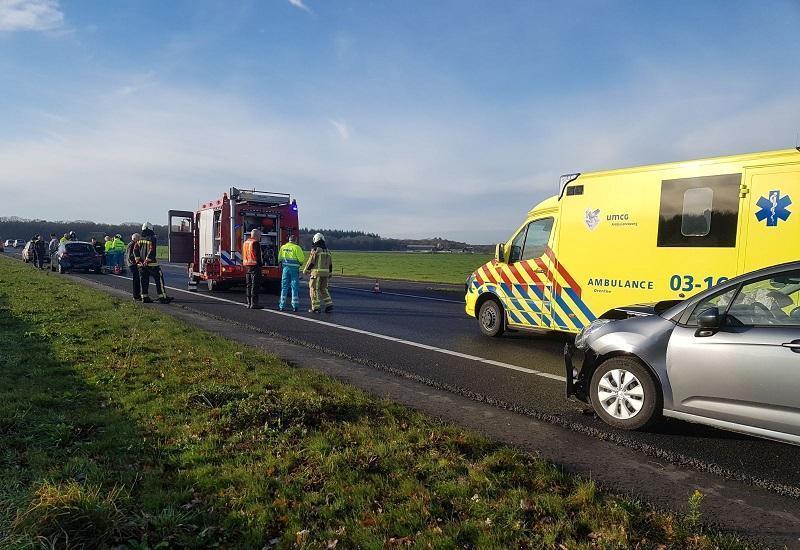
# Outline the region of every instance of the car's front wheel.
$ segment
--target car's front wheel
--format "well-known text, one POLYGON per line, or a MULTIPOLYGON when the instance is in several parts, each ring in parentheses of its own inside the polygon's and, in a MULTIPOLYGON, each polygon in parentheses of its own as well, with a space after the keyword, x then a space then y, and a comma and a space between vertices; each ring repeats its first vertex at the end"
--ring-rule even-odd
POLYGON ((481 332, 485 335, 492 337, 496 337, 501 336, 505 329, 505 321, 503 308, 497 300, 489 298, 480 307, 478 313, 478 320, 481 332))
POLYGON ((603 421, 614 427, 627 430, 634 430, 644 428, 653 424, 660 418, 662 412, 661 397, 654 379, 649 370, 633 357, 619 356, 605 361, 597 368, 591 379, 590 398, 594 410, 603 421))

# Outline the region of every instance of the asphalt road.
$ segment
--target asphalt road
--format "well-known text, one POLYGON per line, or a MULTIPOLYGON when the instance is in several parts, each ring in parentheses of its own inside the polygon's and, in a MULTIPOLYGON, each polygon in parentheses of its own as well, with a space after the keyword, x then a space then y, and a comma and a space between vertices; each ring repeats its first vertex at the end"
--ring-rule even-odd
MULTIPOLYGON (((381 281, 381 294, 371 293, 373 280, 335 277, 331 288, 336 310, 330 314, 307 313, 308 301, 304 286, 301 313, 278 313, 276 294, 262 294, 263 311, 245 309, 243 288, 211 293, 202 287, 198 293, 187 293, 185 268, 164 263, 165 277, 175 304, 253 327, 277 336, 429 383, 470 397, 529 414, 642 452, 644 460, 657 462, 668 461, 744 481, 783 494, 800 497, 800 447, 773 442, 673 420, 665 420, 661 426, 649 432, 624 432, 612 429, 585 412, 582 404, 564 399, 563 362, 563 335, 512 333, 497 339, 483 337, 476 322, 464 314, 463 293, 453 286, 381 281)), ((130 281, 114 275, 80 275, 114 287, 129 288, 130 281)))

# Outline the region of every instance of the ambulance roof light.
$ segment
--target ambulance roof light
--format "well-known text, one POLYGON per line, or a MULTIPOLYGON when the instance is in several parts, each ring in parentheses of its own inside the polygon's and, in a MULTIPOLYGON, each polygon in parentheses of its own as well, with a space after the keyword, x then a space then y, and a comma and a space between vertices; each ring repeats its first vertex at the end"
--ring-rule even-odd
POLYGON ((575 173, 571 174, 566 174, 561 176, 559 186, 559 200, 563 194, 564 190, 568 184, 576 180, 581 174, 579 173, 575 173))

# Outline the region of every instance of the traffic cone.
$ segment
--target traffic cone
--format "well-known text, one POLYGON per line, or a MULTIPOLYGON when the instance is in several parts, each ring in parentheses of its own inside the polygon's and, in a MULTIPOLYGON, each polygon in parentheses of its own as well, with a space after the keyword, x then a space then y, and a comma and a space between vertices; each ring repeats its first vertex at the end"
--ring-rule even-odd
POLYGON ((381 293, 380 285, 378 280, 376 280, 372 291, 374 293, 381 293))
POLYGON ((118 264, 114 266, 114 274, 116 275, 120 275, 121 273, 121 268, 118 264))

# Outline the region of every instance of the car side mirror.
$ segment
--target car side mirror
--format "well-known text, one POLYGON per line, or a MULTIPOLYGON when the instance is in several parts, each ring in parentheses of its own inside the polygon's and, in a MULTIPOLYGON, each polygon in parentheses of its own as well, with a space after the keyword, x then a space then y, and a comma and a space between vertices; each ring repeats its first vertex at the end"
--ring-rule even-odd
POLYGON ((700 329, 711 330, 715 330, 720 328, 722 320, 718 307, 711 307, 698 315, 697 320, 698 326, 700 329))
POLYGON ((501 243, 496 245, 496 249, 495 256, 496 261, 503 263, 505 262, 505 249, 504 244, 501 243))

